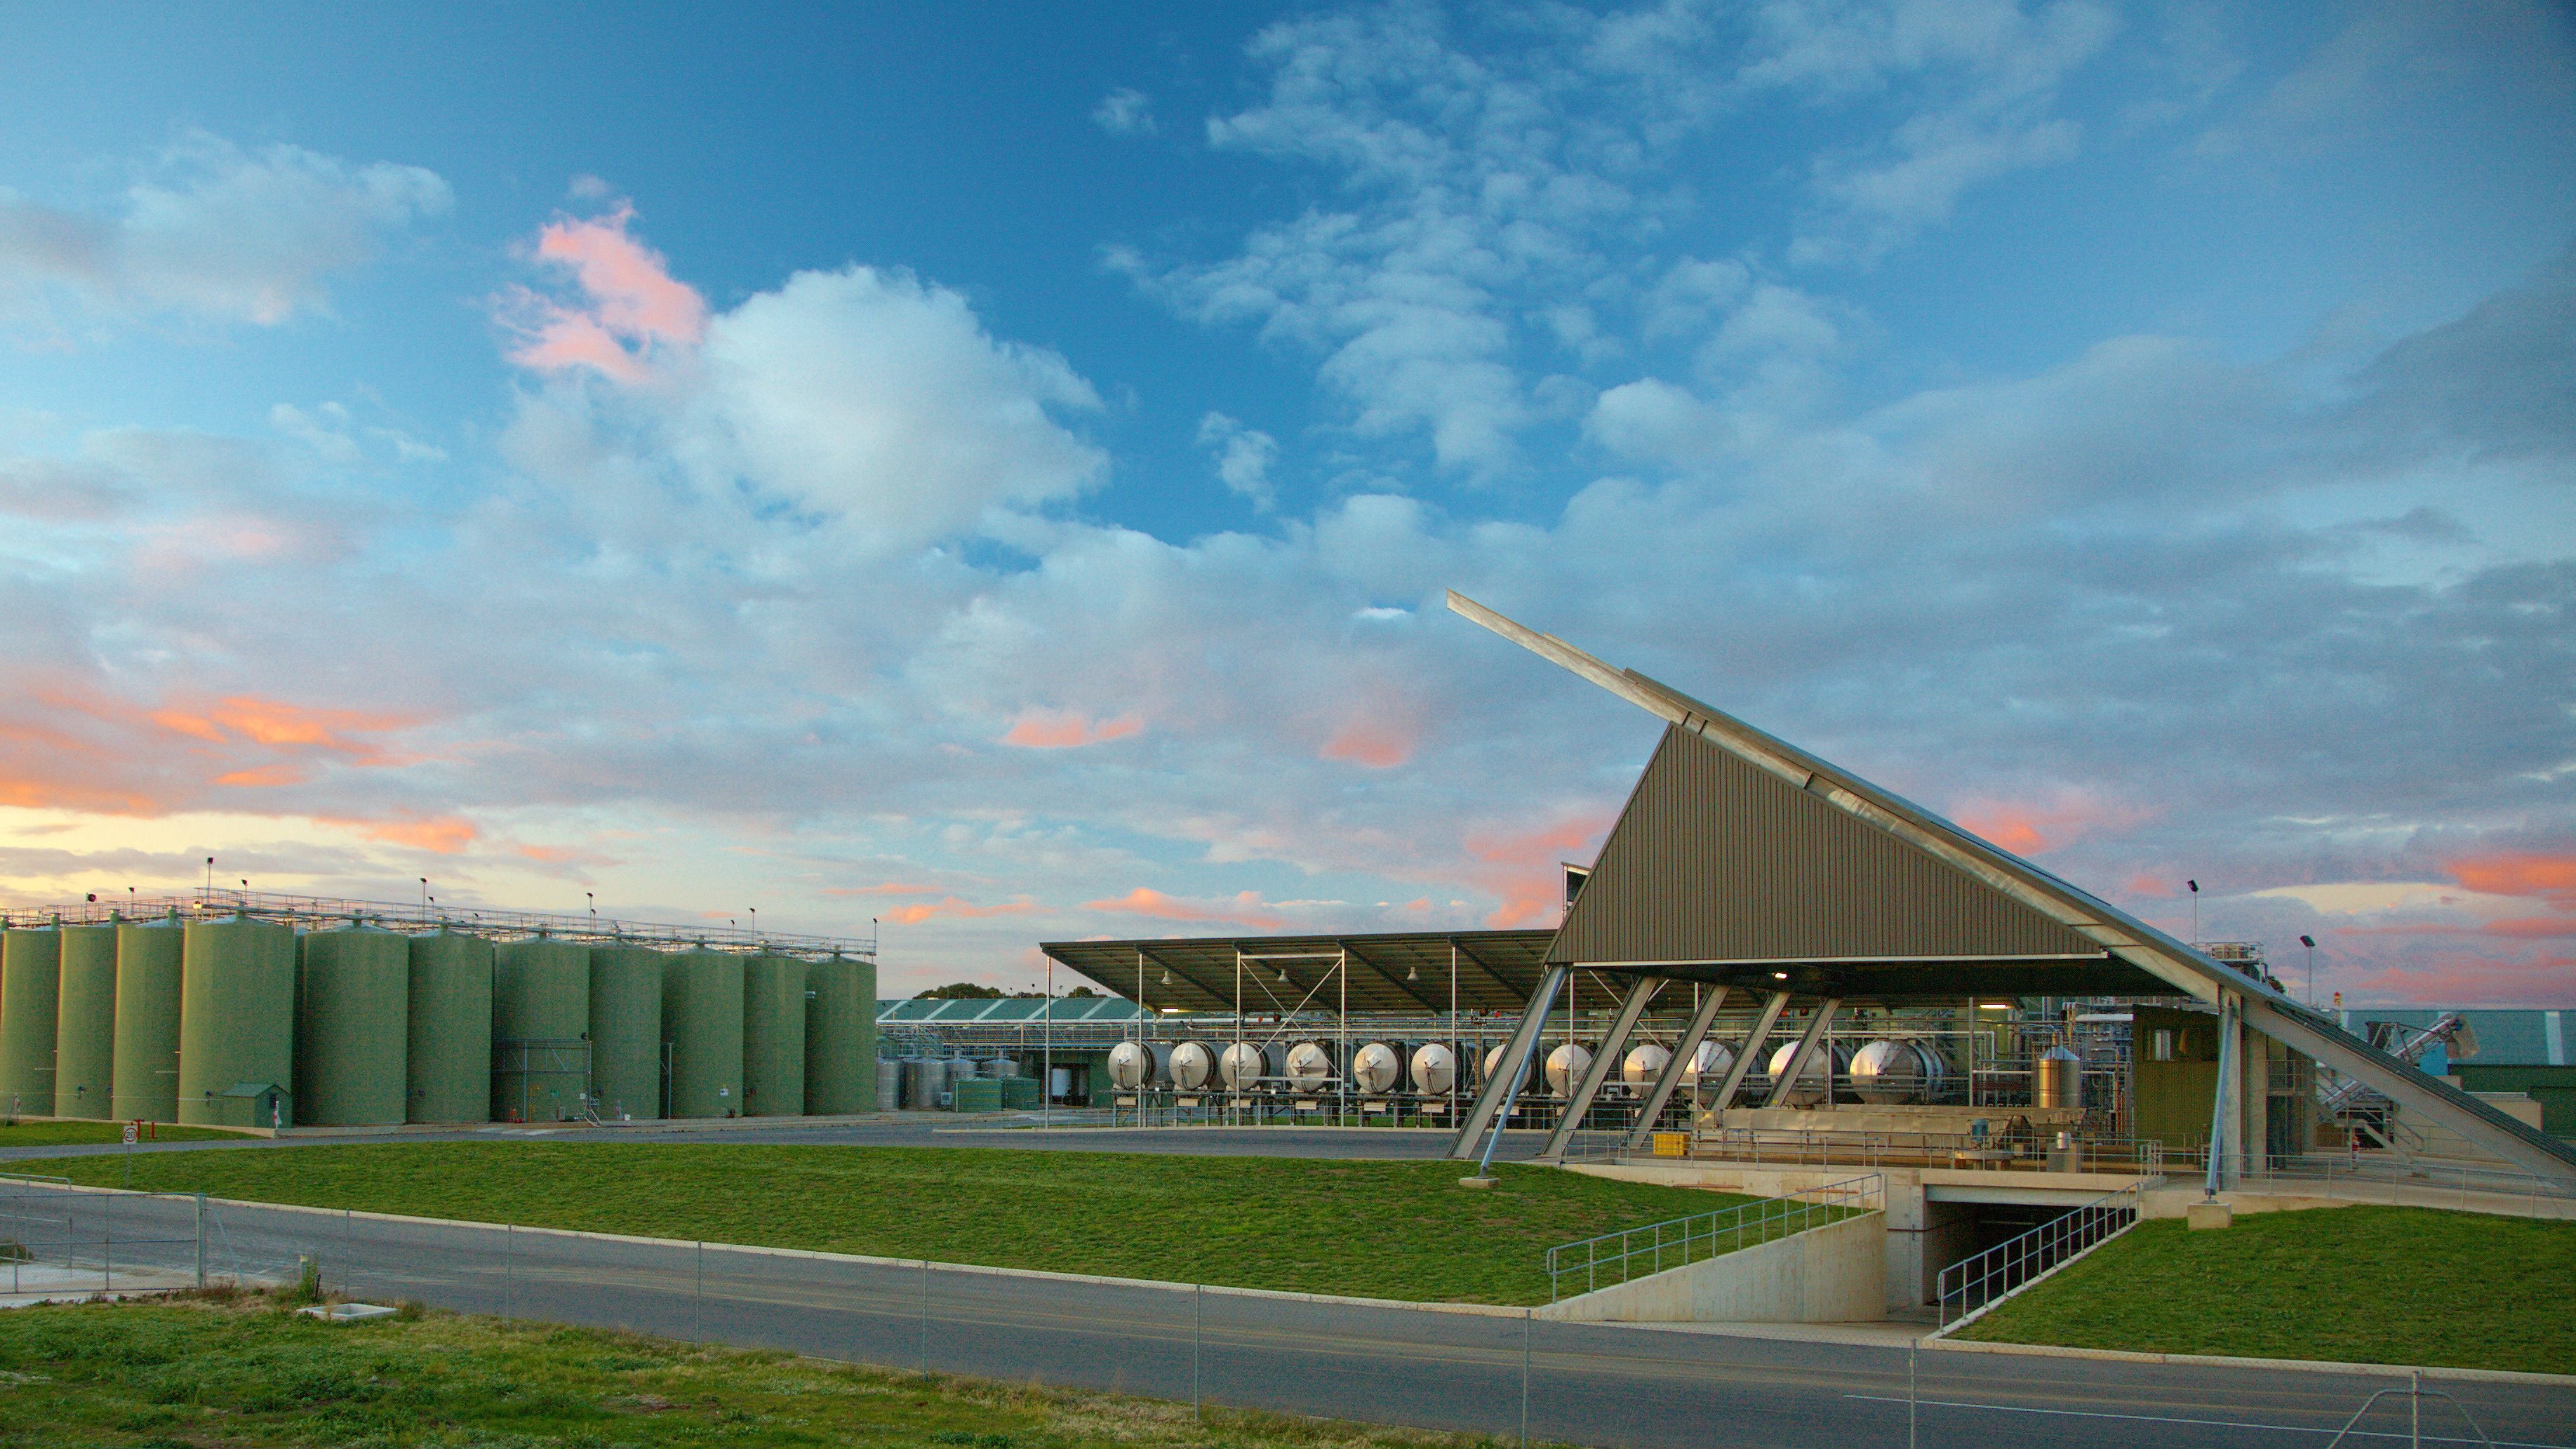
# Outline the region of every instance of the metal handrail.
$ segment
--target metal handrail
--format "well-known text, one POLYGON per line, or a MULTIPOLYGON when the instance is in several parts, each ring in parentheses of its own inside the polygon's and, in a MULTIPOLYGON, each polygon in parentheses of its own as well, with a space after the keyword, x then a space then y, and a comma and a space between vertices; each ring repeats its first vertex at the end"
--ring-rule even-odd
POLYGON ((2140 1219, 2141 1183, 2112 1192, 2018 1236, 1943 1269, 1937 1280, 1939 1320, 1943 1332, 2066 1262, 2129 1230, 2140 1219))
POLYGON ((1544 1256, 1553 1303, 1561 1300, 1565 1275, 1582 1272, 1587 1293, 1602 1288, 1605 1271, 1617 1274, 1608 1287, 1631 1280, 1641 1258, 1651 1265, 1645 1272, 1659 1272, 1822 1225, 1815 1218, 1831 1222, 1884 1204, 1883 1177, 1875 1173, 1782 1196, 1621 1230, 1551 1247, 1544 1256))

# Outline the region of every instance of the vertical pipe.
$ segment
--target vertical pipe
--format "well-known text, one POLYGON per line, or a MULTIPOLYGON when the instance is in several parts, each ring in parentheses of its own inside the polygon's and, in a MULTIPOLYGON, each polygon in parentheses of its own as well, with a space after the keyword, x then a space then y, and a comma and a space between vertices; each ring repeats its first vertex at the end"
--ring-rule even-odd
POLYGON ((1465 1062, 1461 1058, 1458 1031, 1457 976, 1458 947, 1453 937, 1449 942, 1449 1001, 1448 1042, 1453 1058, 1452 1082, 1449 1092, 1449 1121, 1456 1121, 1458 1088, 1465 1071, 1465 1062))
POLYGON ((1347 1013, 1348 957, 1347 948, 1342 948, 1337 963, 1339 999, 1338 1019, 1339 1049, 1337 1060, 1337 1109, 1336 1126, 1344 1125, 1349 1103, 1350 1068, 1349 1039, 1347 1013))

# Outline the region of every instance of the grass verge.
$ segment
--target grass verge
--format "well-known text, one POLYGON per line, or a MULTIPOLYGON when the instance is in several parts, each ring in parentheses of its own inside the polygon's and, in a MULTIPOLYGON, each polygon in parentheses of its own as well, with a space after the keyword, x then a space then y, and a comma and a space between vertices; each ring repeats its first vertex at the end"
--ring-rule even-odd
POLYGON ((1226 1449, 1434 1449, 1485 1442, 1466 1437, 1210 1409, 1203 1423, 1185 1406, 1084 1391, 914 1376, 756 1352, 699 1347, 600 1331, 550 1328, 428 1313, 337 1327, 294 1315, 262 1295, 207 1295, 167 1305, 42 1306, 0 1314, 0 1445, 184 1449, 188 1446, 508 1446, 512 1449, 599 1449, 603 1446, 962 1446, 966 1449, 1068 1449, 1085 1445, 1222 1446, 1226 1449))
MULTIPOLYGON (((112 1121, 100 1122, 77 1120, 21 1120, 13 1122, 0 1121, 0 1149, 113 1144, 120 1143, 124 1124, 112 1121)), ((246 1140, 250 1135, 221 1129, 159 1125, 146 1128, 148 1141, 246 1140)))
POLYGON ((2356 1206, 2242 1216, 2224 1231, 2189 1232, 2180 1220, 2148 1221, 1995 1310, 1957 1336, 1970 1339, 2135 1351, 2438 1366, 2576 1374, 2576 1316, 2567 1313, 2566 1296, 2576 1281, 2576 1222, 2527 1220, 2419 1208, 2356 1206))
MULTIPOLYGON (((997 1266, 1412 1300, 1522 1304, 1548 1301, 1543 1252, 1558 1243, 1747 1201, 1727 1194, 1608 1180, 1550 1168, 1497 1166, 1498 1185, 1482 1192, 1459 1189, 1460 1164, 935 1148, 505 1142, 299 1146, 250 1151, 147 1154, 134 1158, 131 1187, 268 1202, 997 1266)), ((20 1166, 101 1185, 124 1185, 116 1158, 32 1160, 20 1166)))

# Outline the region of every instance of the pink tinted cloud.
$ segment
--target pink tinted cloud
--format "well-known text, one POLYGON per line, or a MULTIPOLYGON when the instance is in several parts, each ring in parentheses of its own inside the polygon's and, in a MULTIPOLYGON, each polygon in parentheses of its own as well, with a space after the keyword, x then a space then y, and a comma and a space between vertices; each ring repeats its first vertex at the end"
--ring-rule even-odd
POLYGON ((1320 752, 1321 758, 1353 763, 1372 769, 1387 769, 1403 764, 1410 758, 1417 744, 1416 734, 1410 729, 1393 723, 1374 720, 1357 720, 1345 724, 1329 739, 1320 752))
POLYGON ((478 836, 477 828, 469 821, 453 816, 423 817, 406 815, 376 820, 332 817, 317 817, 322 823, 353 832, 365 838, 413 849, 446 855, 459 854, 478 836))
POLYGON ((2446 861, 2446 868, 2465 888, 2487 894, 2544 897, 2561 909, 2576 910, 2576 854, 2517 851, 2495 853, 2446 861))
POLYGON ((1124 897, 1083 902, 1081 909, 1135 915, 1194 924, 1237 924, 1258 929, 1275 930, 1286 925, 1284 919, 1263 909, 1264 903, 1256 892, 1246 891, 1238 894, 1230 903, 1205 903, 1176 898, 1140 885, 1124 897))
POLYGON ((2545 953, 2522 959, 2497 960, 2460 953, 2438 953, 2423 962, 2378 971, 2357 981, 2354 991, 2427 1004, 2555 1005, 2562 1002, 2576 978, 2576 957, 2561 953, 2545 953))
POLYGON ((1554 918, 1562 903, 1562 883, 1557 868, 1564 861, 1589 861, 1612 820, 1605 814, 1569 818, 1534 832, 1504 835, 1470 834, 1463 844, 1478 864, 1472 871, 1479 886, 1501 896, 1503 901, 1485 922, 1489 929, 1512 929, 1545 924, 1554 918))
POLYGON ((708 308, 696 290, 670 276, 665 259, 629 234, 632 205, 623 203, 605 218, 555 220, 541 229, 533 252, 537 260, 570 270, 581 301, 572 305, 520 288, 504 298, 503 317, 527 339, 508 355, 514 363, 542 372, 587 366, 621 382, 636 383, 648 376, 647 362, 658 348, 695 345, 704 335, 708 308))
POLYGON ((2150 819, 2152 812, 2096 798, 2081 791, 2062 791, 2045 803, 1984 799, 1965 801, 1952 817, 1965 828, 2006 851, 2022 855, 2043 853, 2088 835, 2124 830, 2150 819))
POLYGON ((949 896, 937 902, 908 904, 886 911, 880 918, 883 922, 900 925, 914 925, 938 916, 972 919, 1031 913, 1039 908, 1036 903, 1025 900, 988 906, 978 906, 954 896, 949 896))
POLYGON ((1077 711, 1042 710, 1025 711, 999 742, 1020 748, 1051 749, 1083 747, 1133 735, 1142 729, 1142 719, 1132 714, 1095 722, 1077 711))

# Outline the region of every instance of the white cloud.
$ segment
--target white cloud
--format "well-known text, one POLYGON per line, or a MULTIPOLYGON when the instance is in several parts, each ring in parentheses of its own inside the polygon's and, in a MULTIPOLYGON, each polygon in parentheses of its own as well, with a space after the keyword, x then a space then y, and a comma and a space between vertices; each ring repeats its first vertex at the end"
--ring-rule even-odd
POLYGON ((1096 105, 1091 114, 1092 120, 1104 130, 1117 135, 1151 135, 1157 130, 1150 96, 1130 88, 1119 88, 1110 92, 1096 105))
POLYGON ((1217 476, 1228 489, 1252 502, 1258 510, 1266 512, 1276 505, 1276 492, 1268 474, 1277 454, 1276 440, 1268 433, 1248 427, 1224 413, 1211 411, 1202 418, 1196 435, 1199 446, 1214 451, 1217 476))
POLYGON ((0 306, 24 314, 64 299, 86 311, 126 319, 169 313, 213 321, 274 325, 326 303, 325 279, 370 260, 388 235, 448 208, 452 197, 445 181, 425 168, 380 162, 360 166, 284 143, 249 152, 219 137, 196 133, 170 148, 109 209, 63 210, 0 188, 0 306))

